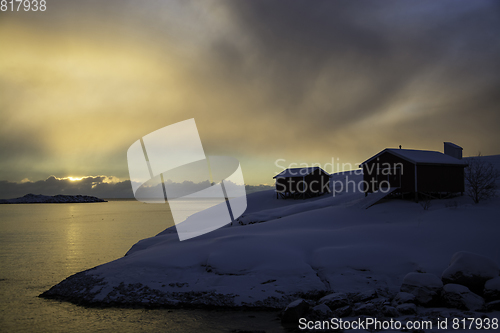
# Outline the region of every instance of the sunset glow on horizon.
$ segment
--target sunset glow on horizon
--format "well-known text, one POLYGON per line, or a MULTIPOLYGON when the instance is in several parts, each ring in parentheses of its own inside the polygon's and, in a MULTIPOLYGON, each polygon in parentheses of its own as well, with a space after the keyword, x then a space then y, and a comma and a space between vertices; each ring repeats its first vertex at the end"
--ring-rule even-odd
POLYGON ((85 177, 78 177, 80 178, 76 177, 68 177, 69 180, 74 181, 79 181, 83 179, 85 177))
POLYGON ((275 160, 282 159, 287 163, 324 164, 338 158, 343 163, 357 164, 388 146, 442 151, 443 141, 451 141, 464 147, 464 156, 500 154, 499 65, 500 54, 498 4, 488 1, 448 3, 427 1, 410 3, 392 2, 390 6, 371 3, 322 2, 312 5, 307 2, 286 3, 212 1, 202 2, 179 1, 134 3, 51 1, 45 13, 0 13, 0 86, 1 180, 19 182, 45 180, 52 174, 75 182, 94 174, 122 180, 129 179, 125 151, 139 138, 162 127, 191 118, 195 118, 206 155, 232 155, 240 161, 246 183, 254 185, 269 183, 278 171, 275 160))

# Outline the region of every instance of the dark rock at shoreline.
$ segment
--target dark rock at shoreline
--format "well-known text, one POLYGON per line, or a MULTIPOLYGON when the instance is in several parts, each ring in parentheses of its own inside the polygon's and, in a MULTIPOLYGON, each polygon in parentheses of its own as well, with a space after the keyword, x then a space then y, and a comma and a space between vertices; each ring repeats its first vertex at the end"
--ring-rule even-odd
POLYGON ((455 284, 446 284, 443 289, 442 297, 445 304, 450 307, 459 309, 476 311, 481 309, 484 305, 484 299, 472 292, 466 287, 461 285, 455 284))
POLYGON ((398 305, 396 309, 398 312, 404 315, 412 315, 417 314, 417 308, 415 304, 411 303, 407 303, 399 305, 398 305))
POLYGON ((486 305, 486 309, 489 311, 500 311, 500 300, 496 301, 494 301, 487 304, 486 305))
POLYGON ((454 254, 451 260, 449 267, 442 273, 442 280, 444 284, 458 284, 468 287, 473 292, 481 296, 484 291, 485 283, 490 280, 499 276, 500 269, 497 263, 493 260, 484 256, 462 251, 454 254))
POLYGON ((386 317, 392 318, 399 317, 400 315, 396 308, 392 306, 384 305, 381 310, 382 314, 386 317))
POLYGON ((413 294, 408 293, 404 292, 399 292, 394 298, 392 301, 392 305, 396 307, 399 305, 407 303, 415 303, 416 301, 416 296, 413 294))
POLYGON ((346 306, 350 304, 348 297, 345 293, 332 293, 321 298, 319 301, 320 304, 324 304, 328 306, 331 310, 335 310, 338 308, 346 306))
POLYGON ((432 274, 426 273, 419 273, 413 272, 406 275, 401 286, 400 291, 402 292, 411 294, 415 296, 415 302, 421 305, 427 306, 434 305, 439 298, 443 285, 440 279, 436 276, 432 274))
POLYGON ((484 292, 484 296, 487 301, 493 301, 500 300, 500 277, 499 277, 486 281, 484 292))
POLYGON ((0 199, 0 204, 15 204, 38 203, 78 203, 101 202, 108 202, 104 200, 93 196, 81 195, 57 195, 53 196, 37 195, 31 193, 19 198, 9 199, 0 199))
POLYGON ((286 327, 295 327, 298 323, 300 318, 307 312, 309 308, 309 304, 303 299, 297 299, 288 305, 285 309, 282 316, 281 321, 282 325, 286 327))

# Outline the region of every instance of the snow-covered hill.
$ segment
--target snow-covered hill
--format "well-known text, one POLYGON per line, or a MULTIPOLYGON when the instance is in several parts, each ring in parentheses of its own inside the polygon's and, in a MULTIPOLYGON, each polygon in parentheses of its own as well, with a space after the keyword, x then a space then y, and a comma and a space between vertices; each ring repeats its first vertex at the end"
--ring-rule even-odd
POLYGON ((366 209, 361 209, 359 203, 364 200, 364 193, 343 193, 306 200, 277 200, 274 191, 263 191, 248 195, 248 209, 238 222, 199 237, 180 242, 173 227, 154 237, 140 241, 131 248, 125 257, 72 276, 45 293, 44 297, 52 297, 86 303, 212 306, 237 306, 281 308, 299 296, 313 298, 331 292, 359 292, 374 291, 385 297, 392 297, 399 291, 404 277, 411 272, 430 273, 440 277, 455 252, 464 251, 475 253, 500 263, 500 218, 500 197, 476 204, 467 196, 432 201, 427 211, 418 203, 405 200, 389 200, 366 209))

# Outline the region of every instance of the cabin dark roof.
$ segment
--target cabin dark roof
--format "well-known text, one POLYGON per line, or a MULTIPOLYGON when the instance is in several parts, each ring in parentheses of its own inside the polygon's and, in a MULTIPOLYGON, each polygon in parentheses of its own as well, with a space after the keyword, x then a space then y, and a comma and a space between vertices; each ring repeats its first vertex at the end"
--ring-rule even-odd
POLYGON ((448 155, 442 153, 437 151, 418 150, 406 149, 399 149, 387 148, 364 162, 361 165, 368 163, 375 159, 385 152, 387 152, 410 162, 414 164, 432 164, 455 165, 461 165, 466 166, 466 163, 463 161, 448 155))
POLYGON ((328 173, 327 173, 319 167, 306 167, 302 168, 290 168, 286 169, 277 175, 272 178, 277 178, 298 177, 302 177, 310 174, 315 171, 319 169, 323 171, 324 173, 328 175, 328 173))
POLYGON ((445 144, 454 148, 455 148, 463 150, 463 148, 451 142, 444 142, 444 144, 445 144))

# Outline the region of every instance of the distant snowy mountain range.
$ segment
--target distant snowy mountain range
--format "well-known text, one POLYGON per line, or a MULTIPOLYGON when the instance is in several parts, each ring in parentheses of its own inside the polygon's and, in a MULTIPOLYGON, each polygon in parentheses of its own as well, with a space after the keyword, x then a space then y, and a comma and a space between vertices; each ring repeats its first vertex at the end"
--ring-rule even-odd
POLYGON ((0 199, 0 204, 16 204, 39 203, 79 203, 102 202, 107 202, 104 200, 93 196, 79 195, 60 195, 50 196, 30 194, 26 194, 25 196, 19 198, 11 199, 0 199))

